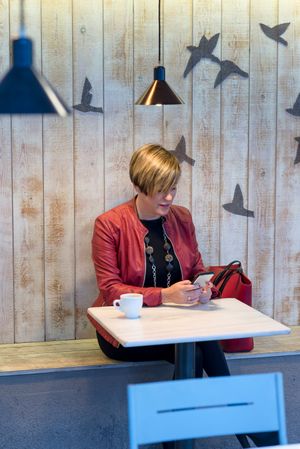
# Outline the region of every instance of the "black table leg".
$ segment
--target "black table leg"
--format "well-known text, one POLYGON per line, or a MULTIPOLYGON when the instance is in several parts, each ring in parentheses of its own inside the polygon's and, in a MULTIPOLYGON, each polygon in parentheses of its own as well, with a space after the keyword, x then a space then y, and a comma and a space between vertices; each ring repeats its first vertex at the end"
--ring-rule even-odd
MULTIPOLYGON (((195 343, 180 343, 176 345, 175 362, 175 379, 180 379, 195 378, 195 343)), ((184 441, 179 441, 175 443, 175 449, 193 449, 194 445, 194 440, 186 440, 184 441)))

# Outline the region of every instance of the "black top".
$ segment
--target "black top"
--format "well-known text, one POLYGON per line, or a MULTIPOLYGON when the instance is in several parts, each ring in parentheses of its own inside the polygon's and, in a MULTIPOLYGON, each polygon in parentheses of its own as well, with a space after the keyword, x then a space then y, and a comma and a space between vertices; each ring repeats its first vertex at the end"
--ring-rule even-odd
MULTIPOLYGON (((165 260, 166 252, 163 246, 165 242, 163 234, 162 219, 159 218, 154 220, 141 220, 142 223, 149 231, 147 235, 149 239, 148 245, 153 247, 153 254, 152 254, 156 268, 156 287, 167 288, 167 268, 166 270, 167 263, 165 260)), ((178 260, 174 252, 171 241, 169 240, 167 235, 167 241, 171 247, 169 252, 173 257, 172 266, 173 264, 173 269, 171 272, 171 285, 181 280, 182 280, 181 271, 178 260)), ((145 278, 144 287, 153 287, 154 283, 153 278, 152 264, 149 260, 149 255, 145 253, 146 261, 146 276, 145 278)))

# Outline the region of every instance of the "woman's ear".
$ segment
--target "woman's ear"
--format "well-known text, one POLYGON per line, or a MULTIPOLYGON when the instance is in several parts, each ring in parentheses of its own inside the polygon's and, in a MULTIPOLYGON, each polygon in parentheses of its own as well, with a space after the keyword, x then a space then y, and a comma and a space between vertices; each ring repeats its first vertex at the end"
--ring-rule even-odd
POLYGON ((135 190, 138 194, 141 193, 141 190, 137 185, 133 184, 133 186, 135 190))

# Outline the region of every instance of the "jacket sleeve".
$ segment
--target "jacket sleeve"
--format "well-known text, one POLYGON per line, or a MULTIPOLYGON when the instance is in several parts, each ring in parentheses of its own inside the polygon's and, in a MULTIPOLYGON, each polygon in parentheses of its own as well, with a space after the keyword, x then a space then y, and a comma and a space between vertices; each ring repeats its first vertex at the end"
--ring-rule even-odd
POLYGON ((191 245, 191 252, 194 256, 193 265, 192 263, 191 272, 191 276, 190 280, 193 281, 198 274, 206 271, 202 258, 200 251, 199 253, 198 245, 195 232, 195 228, 190 214, 189 212, 190 222, 190 228, 189 233, 190 231, 191 245))
POLYGON ((122 293, 141 293, 144 297, 144 305, 151 306, 156 306, 161 304, 161 288, 150 287, 148 288, 124 283, 121 275, 121 271, 118 262, 119 230, 115 228, 109 220, 102 219, 101 216, 96 219, 92 241, 92 254, 96 275, 97 282, 100 293, 99 297, 94 305, 112 305, 114 300, 119 298, 122 293))

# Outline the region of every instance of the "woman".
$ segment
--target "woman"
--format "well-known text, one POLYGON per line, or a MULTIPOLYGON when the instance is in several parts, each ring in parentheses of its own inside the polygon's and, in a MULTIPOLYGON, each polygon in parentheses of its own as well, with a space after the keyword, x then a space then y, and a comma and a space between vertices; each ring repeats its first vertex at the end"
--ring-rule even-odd
MULTIPOLYGON (((164 303, 193 304, 207 301, 219 293, 211 284, 202 289, 192 284, 193 279, 201 272, 205 270, 195 235, 195 229, 188 209, 173 204, 180 175, 180 166, 176 157, 159 145, 148 144, 135 151, 131 158, 129 174, 137 194, 133 199, 97 217, 92 240, 92 253, 100 294, 92 306, 108 306, 123 293, 135 292, 143 294, 144 306, 158 306, 164 303)), ((126 348, 119 344, 111 335, 89 316, 92 323, 96 327, 99 345, 104 353, 110 358, 125 361, 137 361, 166 360, 174 364, 175 352, 174 344, 164 345, 126 348)), ((222 376, 230 374, 223 352, 217 341, 196 342, 195 375, 202 378, 204 369, 208 376, 222 376)), ((257 445, 264 446, 276 444, 277 440, 273 438, 264 438, 260 441, 256 434, 251 436, 257 445)), ((250 447, 243 435, 239 439, 243 447, 250 447)))
MULTIPOLYGON (((100 294, 93 306, 112 305, 114 299, 119 298, 122 293, 134 292, 143 294, 144 306, 157 306, 163 303, 194 304, 200 301, 205 302, 217 293, 215 289, 208 286, 202 289, 192 284, 194 277, 205 270, 196 240, 194 227, 190 213, 187 209, 172 204, 175 197, 180 174, 180 165, 175 156, 160 146, 148 144, 135 151, 130 162, 130 178, 137 193, 133 199, 101 215, 96 219, 92 244, 92 252, 100 294)), ((174 345, 151 346, 139 348, 124 348, 96 322, 91 319, 97 330, 97 335, 100 347, 108 357, 120 360, 135 361, 156 360, 161 359, 174 363, 174 345)), ((196 376, 201 377, 204 369, 209 376, 229 375, 226 360, 218 342, 204 342, 196 344, 196 376)))

